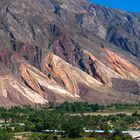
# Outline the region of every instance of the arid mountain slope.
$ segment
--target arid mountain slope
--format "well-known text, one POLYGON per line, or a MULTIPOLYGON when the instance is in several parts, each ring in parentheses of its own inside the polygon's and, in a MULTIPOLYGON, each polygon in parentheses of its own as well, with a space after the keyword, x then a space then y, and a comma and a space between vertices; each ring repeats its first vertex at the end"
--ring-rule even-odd
POLYGON ((86 101, 92 103, 106 103, 125 102, 132 103, 140 101, 140 27, 140 18, 139 14, 132 13, 114 10, 90 3, 86 0, 5 0, 1 0, 0 3, 0 106, 11 107, 9 106, 29 104, 33 106, 46 104, 51 101, 52 102, 61 103, 65 101, 86 101))

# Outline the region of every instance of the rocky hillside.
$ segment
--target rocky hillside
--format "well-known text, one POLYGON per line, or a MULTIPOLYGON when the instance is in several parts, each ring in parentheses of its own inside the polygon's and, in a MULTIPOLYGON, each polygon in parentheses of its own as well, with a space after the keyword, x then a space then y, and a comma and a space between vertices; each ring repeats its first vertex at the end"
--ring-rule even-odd
POLYGON ((86 101, 90 103, 112 103, 121 102, 132 103, 140 101, 140 20, 140 14, 114 10, 90 3, 86 0, 0 0, 0 106, 8 107, 18 105, 28 104, 33 106, 45 104, 49 102, 54 102, 61 103, 65 101, 86 101))

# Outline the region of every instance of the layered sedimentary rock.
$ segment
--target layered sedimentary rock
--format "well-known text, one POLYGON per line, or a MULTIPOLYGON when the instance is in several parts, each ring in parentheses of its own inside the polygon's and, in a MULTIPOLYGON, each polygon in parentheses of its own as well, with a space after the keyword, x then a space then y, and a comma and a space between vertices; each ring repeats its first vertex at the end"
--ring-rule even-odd
POLYGON ((20 105, 30 105, 35 106, 35 104, 39 104, 41 105, 46 104, 49 102, 43 98, 44 97, 39 96, 37 92, 34 91, 25 85, 19 80, 15 77, 9 74, 10 75, 0 75, 0 97, 6 102, 2 103, 1 101, 0 106, 11 107, 9 106, 20 105))
POLYGON ((64 85, 66 89, 72 93, 76 93, 79 94, 78 87, 77 88, 77 83, 84 83, 89 86, 98 87, 102 85, 101 83, 89 75, 77 68, 71 65, 60 58, 52 53, 50 53, 44 60, 44 65, 45 63, 44 70, 46 69, 52 76, 61 80, 64 85))
POLYGON ((109 50, 105 49, 105 51, 107 54, 108 61, 110 62, 114 70, 125 78, 128 79, 130 78, 131 80, 131 78, 138 79, 140 78, 140 70, 129 62, 123 58, 118 55, 114 53, 109 50))
POLYGON ((54 97, 56 94, 56 99, 55 99, 57 102, 57 97, 59 97, 58 102, 62 102, 66 100, 74 100, 79 97, 74 94, 73 94, 65 89, 59 85, 51 78, 51 79, 41 72, 35 68, 30 65, 26 64, 22 65, 21 65, 20 69, 21 73, 21 76, 28 86, 36 92, 41 96, 47 100, 53 100, 49 97, 51 97, 51 93, 54 97))
POLYGON ((61 103, 65 101, 87 101, 91 103, 93 102, 97 103, 99 101, 100 103, 111 102, 117 102, 119 99, 116 97, 111 95, 105 87, 101 87, 103 86, 101 82, 97 81, 94 77, 91 76, 79 69, 66 62, 54 54, 53 53, 49 53, 44 59, 43 71, 48 75, 44 74, 35 68, 28 64, 23 64, 20 66, 21 76, 28 87, 30 87, 33 91, 37 93, 48 101, 56 101, 57 103, 61 103), (105 95, 102 91, 103 89, 107 91, 105 95), (98 97, 103 96, 100 98, 98 97))
POLYGON ((84 66, 84 69, 86 69, 87 73, 94 77, 98 80, 102 82, 102 83, 107 85, 110 86, 112 85, 112 77, 117 78, 124 78, 121 75, 114 71, 110 68, 108 67, 99 60, 94 56, 87 51, 84 50, 83 53, 85 58, 86 57, 88 58, 88 62, 87 64, 84 60, 84 58, 82 62, 84 66))
POLYGON ((77 97, 77 101, 81 101, 79 100, 86 101, 91 103, 93 102, 98 103, 98 102, 102 103, 111 102, 118 102, 119 98, 111 94, 111 93, 109 90, 109 88, 107 88, 99 81, 93 77, 84 72, 78 68, 75 67, 63 60, 59 57, 52 53, 49 53, 47 57, 45 57, 43 63, 44 63, 43 70, 45 72, 49 74, 49 77, 55 79, 60 86, 62 86, 74 96, 75 96, 75 100, 77 97))
POLYGON ((15 0, 1 0, 0 3, 0 96, 0 105, 7 107, 17 105, 29 104, 33 106, 39 104, 43 105, 51 101, 61 103, 65 101, 86 101, 92 103, 104 103, 125 102, 132 103, 140 101, 139 91, 140 71, 140 25, 139 14, 122 11, 113 10, 102 6, 90 3, 86 0, 15 0))

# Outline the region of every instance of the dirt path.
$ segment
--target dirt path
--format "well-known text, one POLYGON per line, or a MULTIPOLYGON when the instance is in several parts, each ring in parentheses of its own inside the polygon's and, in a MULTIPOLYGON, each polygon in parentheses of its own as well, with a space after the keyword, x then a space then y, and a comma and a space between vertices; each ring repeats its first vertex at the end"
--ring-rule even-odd
MULTIPOLYGON (((129 116, 130 116, 134 113, 132 112, 123 111, 120 111, 116 112, 99 112, 85 113, 82 114, 86 115, 99 116, 97 115, 105 116, 114 115, 121 114, 125 114, 129 116)), ((70 115, 74 116, 77 115, 82 115, 79 113, 75 113, 70 115)))

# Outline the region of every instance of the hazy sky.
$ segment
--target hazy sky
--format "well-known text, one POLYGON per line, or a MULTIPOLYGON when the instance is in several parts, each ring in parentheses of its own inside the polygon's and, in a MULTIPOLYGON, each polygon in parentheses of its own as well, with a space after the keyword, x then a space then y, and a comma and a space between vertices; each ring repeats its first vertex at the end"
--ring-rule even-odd
POLYGON ((140 0, 90 0, 90 1, 98 4, 105 5, 105 6, 115 8, 129 11, 140 12, 140 0))

